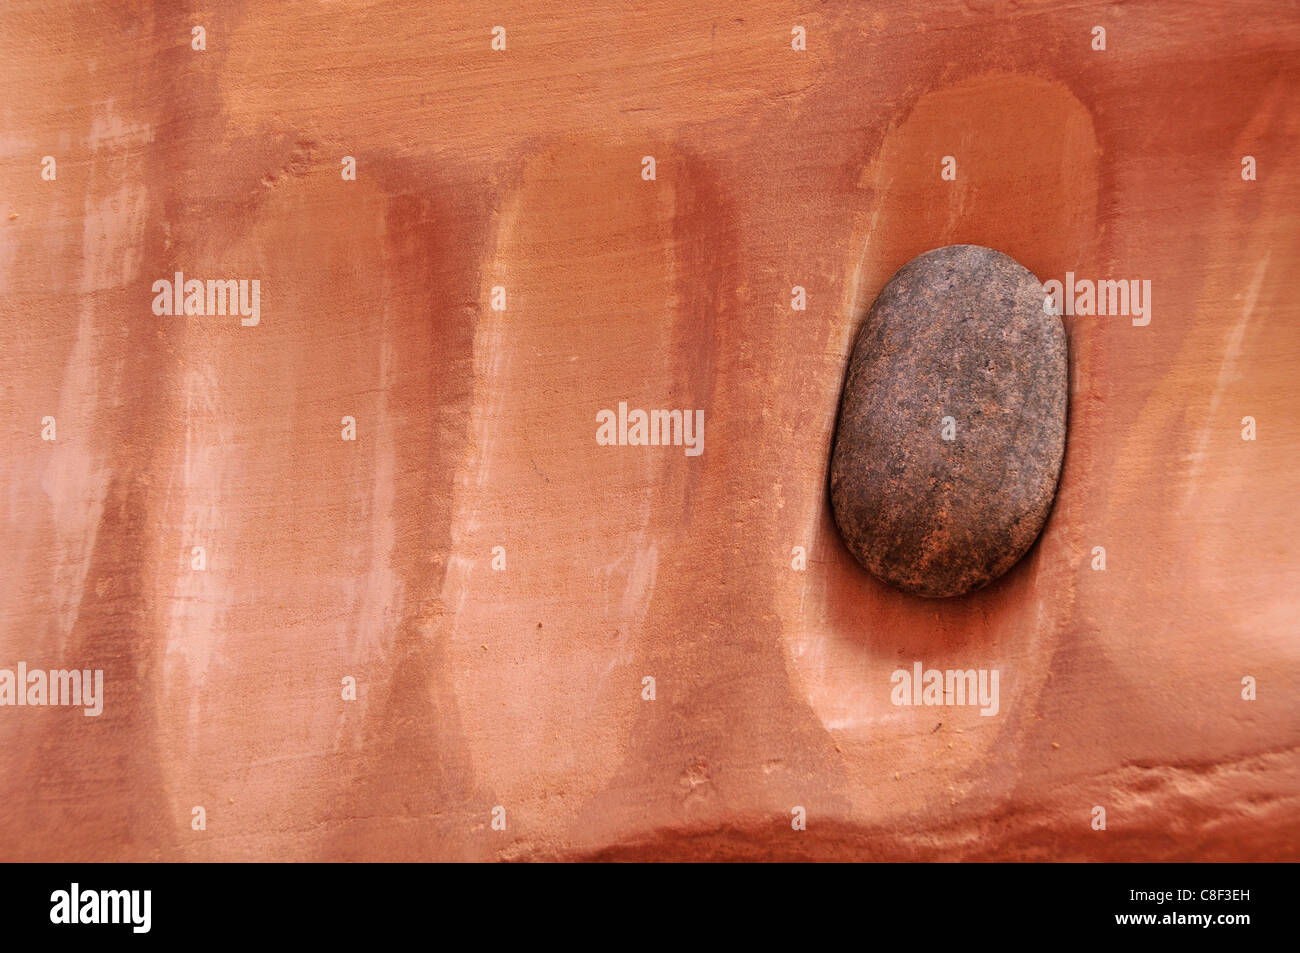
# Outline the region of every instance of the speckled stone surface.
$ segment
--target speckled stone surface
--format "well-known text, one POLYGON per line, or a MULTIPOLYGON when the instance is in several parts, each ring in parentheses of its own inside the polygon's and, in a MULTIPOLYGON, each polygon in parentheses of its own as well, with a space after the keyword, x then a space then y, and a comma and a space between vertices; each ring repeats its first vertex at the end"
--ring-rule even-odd
POLYGON ((831 465, 831 496, 835 521, 855 558, 876 576, 908 592, 927 597, 957 596, 976 590, 1002 575, 1024 555, 1042 530, 1052 504, 1062 464, 1067 420, 1067 344, 1060 318, 1044 313, 1042 285, 1032 273, 1002 252, 980 246, 955 244, 923 253, 901 268, 881 291, 857 336, 841 402, 831 465))

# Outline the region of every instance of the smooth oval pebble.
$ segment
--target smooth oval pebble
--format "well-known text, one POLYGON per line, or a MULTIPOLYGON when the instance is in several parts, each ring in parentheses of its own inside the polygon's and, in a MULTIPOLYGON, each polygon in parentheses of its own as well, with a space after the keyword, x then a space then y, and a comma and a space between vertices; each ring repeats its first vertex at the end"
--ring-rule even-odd
POLYGON ((874 575, 906 591, 928 597, 957 596, 977 589, 1002 575, 1022 557, 1040 533, 1053 503, 1064 451, 1067 408, 1067 345, 1060 318, 1044 311, 1045 292, 1034 274, 1003 253, 977 245, 953 245, 926 252, 903 266, 882 289, 857 336, 842 397, 831 462, 831 499, 835 522, 854 557, 874 575))

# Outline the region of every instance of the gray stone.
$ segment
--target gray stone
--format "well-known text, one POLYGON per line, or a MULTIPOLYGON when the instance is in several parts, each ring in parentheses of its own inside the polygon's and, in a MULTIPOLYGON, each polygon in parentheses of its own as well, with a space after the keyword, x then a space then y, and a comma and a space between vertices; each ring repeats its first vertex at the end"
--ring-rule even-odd
POLYGON ((1059 317, 1044 312, 1044 289, 1032 273, 1004 254, 978 245, 953 245, 922 254, 901 268, 880 292, 856 338, 840 408, 831 463, 831 502, 836 523, 854 557, 874 575, 908 592, 929 597, 957 596, 983 587, 1012 567, 1040 535, 1054 498, 1064 453, 1068 392, 1066 336, 1059 317))

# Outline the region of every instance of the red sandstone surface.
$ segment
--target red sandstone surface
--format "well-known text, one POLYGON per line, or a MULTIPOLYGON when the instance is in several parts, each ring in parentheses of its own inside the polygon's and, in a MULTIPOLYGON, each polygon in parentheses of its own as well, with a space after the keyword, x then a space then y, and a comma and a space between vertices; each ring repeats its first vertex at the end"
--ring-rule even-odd
POLYGON ((0 858, 54 860, 758 858, 972 859, 1300 859, 1300 657, 1296 370, 1300 355, 1300 16, 1294 4, 829 3, 578 2, 545 14, 533 3, 312 2, 215 5, 8 0, 0 20, 0 666, 103 669, 106 699, 99 718, 61 707, 0 707, 0 858), (834 416, 857 323, 890 274, 919 252, 960 241, 997 247, 1046 279, 1150 279, 1153 320, 1068 315, 1071 405, 1063 479, 1043 535, 1024 560, 990 588, 959 600, 926 601, 891 590, 855 565, 832 528, 826 485, 834 416), (596 445, 595 413, 618 405, 705 410, 705 452, 596 445), (1000 670, 1000 710, 891 705, 891 672, 924 666, 1000 670), (261 319, 154 315, 152 283, 174 275, 261 280, 261 319), (807 311, 791 311, 791 286, 807 288, 807 311), (807 51, 791 49, 792 26, 806 27, 807 51), (357 440, 341 440, 341 417, 356 418, 357 440))

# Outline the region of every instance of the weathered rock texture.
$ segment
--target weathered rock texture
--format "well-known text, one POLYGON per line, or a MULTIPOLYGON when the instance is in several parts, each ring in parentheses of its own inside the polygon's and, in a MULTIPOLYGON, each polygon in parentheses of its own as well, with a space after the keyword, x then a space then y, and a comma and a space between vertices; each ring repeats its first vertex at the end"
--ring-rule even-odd
POLYGON ((1067 400, 1066 337, 1059 317, 1044 313, 1044 289, 1028 270, 997 250, 972 245, 951 245, 922 254, 901 268, 883 288, 859 332, 848 369, 835 438, 830 478, 834 518, 852 553, 875 575, 909 592, 928 597, 957 596, 982 587, 1008 570, 1038 537, 1053 501, 1065 444, 1067 400))
POLYGON ((945 5, 834 2, 806 7, 807 53, 791 50, 792 4, 598 0, 559 14, 536 3, 304 2, 216 5, 5 0, 0 18, 0 663, 103 668, 108 696, 100 718, 49 708, 0 709, 0 857, 34 859, 716 857, 1300 859, 1300 627, 1295 610, 1300 537, 1294 530, 1300 251, 1300 20, 1277 4, 945 5), (900 262, 956 241, 1001 248, 1046 281, 1065 272, 1154 280, 1153 322, 1067 318, 1072 372, 1069 444, 1052 519, 1021 567, 968 598, 938 601, 907 596, 864 573, 837 538, 826 496, 832 429, 857 321, 900 262), (890 705, 890 673, 919 659, 927 666, 1002 670, 1000 714, 890 705), (190 276, 261 278, 261 323, 152 315, 151 283, 180 269, 190 276), (596 446, 595 413, 618 404, 705 409, 706 451, 596 446), (1107 52, 1088 46, 1099 18, 1110 26, 1107 52), (508 51, 491 51, 489 29, 508 25, 508 51), (956 151, 957 181, 940 179, 941 156, 956 151), (341 156, 357 157, 357 181, 340 180, 341 156), (341 416, 357 418, 357 441, 340 441, 341 416), (1257 702, 1239 697, 1246 674, 1260 679, 1257 702), (45 154, 58 155, 58 180, 40 179, 45 154), (1258 181, 1240 179, 1244 154, 1258 158, 1258 181), (808 310, 791 311, 793 284, 808 289, 808 310), (507 311, 490 310, 494 285, 507 285, 507 311), (57 417, 57 441, 39 439, 44 415, 57 417), (192 546, 207 546, 207 570, 191 570, 192 546), (357 701, 340 699, 342 676, 357 678, 357 701), (1241 440, 1242 416, 1257 418, 1258 440, 1241 440), (1089 826, 1097 804, 1108 806, 1108 831, 1089 826), (1096 545, 1108 549, 1106 572, 1088 568, 1096 545), (207 831, 191 830, 193 806, 207 807, 207 831), (807 830, 791 829, 792 806, 807 808, 807 830), (208 51, 188 46, 202 16, 208 51))

